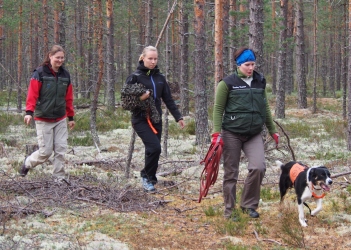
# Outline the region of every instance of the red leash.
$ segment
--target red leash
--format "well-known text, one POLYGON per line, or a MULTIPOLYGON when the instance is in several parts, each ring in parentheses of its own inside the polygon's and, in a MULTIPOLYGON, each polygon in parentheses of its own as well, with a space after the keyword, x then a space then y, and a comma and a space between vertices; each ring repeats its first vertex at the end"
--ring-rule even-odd
POLYGON ((209 149, 204 160, 201 161, 200 164, 205 163, 205 166, 201 174, 200 181, 200 196, 198 201, 200 204, 202 197, 206 197, 207 194, 210 187, 214 185, 217 179, 218 174, 219 170, 219 166, 222 153, 222 145, 220 145, 219 140, 214 144, 211 144, 209 149))

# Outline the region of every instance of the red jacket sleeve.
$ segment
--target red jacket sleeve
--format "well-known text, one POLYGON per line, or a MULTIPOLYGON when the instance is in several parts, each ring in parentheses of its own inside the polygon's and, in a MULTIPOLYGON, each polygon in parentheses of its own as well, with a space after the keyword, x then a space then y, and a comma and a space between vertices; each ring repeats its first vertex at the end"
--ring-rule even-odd
POLYGON ((39 95, 42 84, 39 80, 39 75, 37 71, 35 71, 32 76, 30 82, 28 89, 27 97, 26 102, 26 113, 33 114, 33 113, 35 109, 36 105, 39 95))
POLYGON ((66 113, 69 118, 74 116, 75 115, 74 111, 73 102, 73 89, 72 84, 69 84, 66 93, 66 98, 65 96, 66 104, 66 113))

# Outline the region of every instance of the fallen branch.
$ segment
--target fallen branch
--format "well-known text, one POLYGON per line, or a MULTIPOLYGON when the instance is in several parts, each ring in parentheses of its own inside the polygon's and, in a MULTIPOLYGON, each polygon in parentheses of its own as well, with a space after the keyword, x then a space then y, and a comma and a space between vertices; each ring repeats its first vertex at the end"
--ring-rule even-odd
POLYGON ((91 160, 87 160, 71 162, 72 165, 81 165, 85 164, 87 165, 104 164, 115 164, 119 162, 124 162, 127 160, 124 158, 118 158, 116 159, 109 159, 91 160))
POLYGON ((187 208, 182 210, 178 208, 174 208, 174 210, 175 210, 179 213, 180 213, 192 210, 196 209, 198 207, 194 207, 190 208, 187 208))
POLYGON ((331 178, 336 178, 342 176, 351 174, 351 171, 347 172, 341 173, 340 174, 332 175, 331 178))
POLYGON ((288 147, 292 155, 293 162, 294 161, 296 161, 296 158, 293 150, 290 144, 290 139, 289 137, 283 128, 277 121, 273 120, 279 127, 280 128, 287 139, 287 141, 288 147))
POLYGON ((17 210, 9 211, 11 212, 2 209, 1 207, 0 209, 0 213, 5 214, 5 213, 16 214, 21 213, 26 215, 31 214, 43 214, 46 218, 52 216, 55 212, 55 210, 51 212, 50 212, 43 210, 39 210, 27 208, 24 208, 16 207, 17 210))
POLYGON ((253 233, 254 233, 257 240, 260 241, 266 241, 275 243, 279 245, 283 245, 283 244, 277 241, 269 239, 260 239, 257 232, 254 230, 253 233))

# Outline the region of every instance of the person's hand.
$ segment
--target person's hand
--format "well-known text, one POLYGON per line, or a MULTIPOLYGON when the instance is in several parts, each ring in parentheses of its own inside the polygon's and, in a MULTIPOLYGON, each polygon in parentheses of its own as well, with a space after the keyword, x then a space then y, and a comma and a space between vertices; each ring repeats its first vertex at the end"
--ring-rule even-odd
POLYGON ((279 141, 279 134, 278 133, 274 133, 273 135, 272 133, 272 138, 273 138, 276 144, 276 147, 278 147, 279 141))
POLYGON ((178 121, 178 123, 181 129, 183 129, 185 127, 185 123, 183 119, 182 119, 178 121))
POLYGON ((24 118, 24 123, 27 125, 29 125, 32 119, 32 116, 30 115, 25 115, 24 118))
POLYGON ((215 145, 218 141, 221 146, 225 145, 224 144, 223 139, 222 141, 221 135, 218 131, 217 133, 213 133, 212 136, 212 144, 215 145))
POLYGON ((150 97, 150 91, 147 91, 140 96, 140 100, 143 101, 150 97))
POLYGON ((75 121, 69 121, 68 124, 69 129, 72 130, 75 126, 75 121))

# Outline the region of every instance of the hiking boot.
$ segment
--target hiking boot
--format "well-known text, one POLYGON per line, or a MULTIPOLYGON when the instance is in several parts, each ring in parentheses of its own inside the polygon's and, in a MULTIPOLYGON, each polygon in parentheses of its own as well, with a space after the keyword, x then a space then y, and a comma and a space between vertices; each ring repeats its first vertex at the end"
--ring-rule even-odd
POLYGON ((248 215, 252 218, 258 218, 259 216, 259 214, 255 209, 251 208, 242 208, 243 213, 249 214, 248 215))
POLYGON ((24 161, 19 170, 19 172, 20 176, 24 177, 28 174, 29 170, 29 168, 27 168, 25 164, 27 157, 25 157, 24 161))
POLYGON ((155 187, 154 186, 151 181, 150 181, 146 178, 142 178, 142 185, 145 191, 151 192, 156 191, 155 187))

